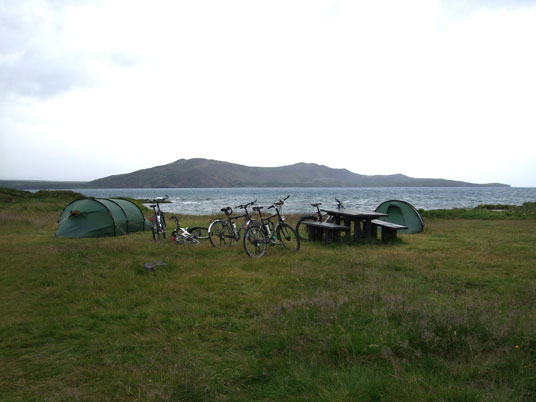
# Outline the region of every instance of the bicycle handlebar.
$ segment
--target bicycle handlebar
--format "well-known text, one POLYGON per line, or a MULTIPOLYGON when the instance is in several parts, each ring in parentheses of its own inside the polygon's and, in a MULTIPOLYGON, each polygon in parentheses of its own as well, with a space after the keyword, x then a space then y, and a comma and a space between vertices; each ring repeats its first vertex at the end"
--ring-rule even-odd
POLYGON ((291 196, 289 195, 288 195, 283 199, 282 200, 280 199, 279 201, 274 203, 273 205, 276 206, 274 205, 282 206, 286 200, 291 196))
POLYGON ((239 208, 244 209, 250 206, 255 204, 257 201, 257 199, 253 201, 246 204, 239 205, 234 208, 239 208))

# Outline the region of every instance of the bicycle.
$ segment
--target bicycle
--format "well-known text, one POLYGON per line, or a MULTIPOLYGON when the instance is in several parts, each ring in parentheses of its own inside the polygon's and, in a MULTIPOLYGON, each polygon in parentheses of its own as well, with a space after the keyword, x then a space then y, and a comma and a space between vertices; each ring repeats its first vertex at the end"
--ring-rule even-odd
MULTIPOLYGON (((311 214, 301 216, 296 225, 295 230, 300 238, 300 240, 305 240, 309 239, 309 235, 307 227, 308 226, 302 223, 306 221, 313 222, 317 221, 322 222, 324 219, 325 215, 322 214, 319 207, 322 203, 314 203, 310 205, 317 208, 317 212, 315 215, 311 214)), ((337 202, 337 209, 344 209, 344 206, 341 201, 336 198, 335 199, 337 202)), ((333 223, 334 218, 332 216, 328 215, 324 221, 328 223, 333 223)))
POLYGON ((154 241, 159 241, 161 234, 164 239, 166 238, 166 223, 164 215, 160 208, 159 203, 168 199, 169 198, 167 195, 164 197, 159 197, 149 201, 154 204, 149 206, 153 209, 154 215, 150 217, 152 235, 154 241))
POLYGON ((176 221, 176 228, 172 231, 171 236, 171 241, 177 244, 188 245, 196 245, 200 244, 199 239, 208 238, 207 228, 200 227, 182 228, 180 225, 179 220, 176 216, 172 216, 171 219, 176 221))
POLYGON ((249 203, 237 206, 235 208, 245 209, 243 215, 232 216, 233 211, 231 207, 222 208, 221 210, 226 216, 226 220, 222 219, 217 219, 212 221, 208 229, 208 237, 213 247, 218 248, 225 246, 229 246, 234 242, 238 242, 241 238, 242 230, 250 223, 254 222, 250 215, 248 208, 256 203, 258 201, 256 200, 249 203), (244 217, 244 221, 238 229, 235 221, 244 217))
POLYGON ((270 247, 277 246, 281 246, 285 249, 298 251, 300 247, 300 240, 294 228, 285 222, 285 218, 281 214, 284 201, 290 197, 288 196, 272 205, 266 209, 275 209, 275 213, 268 217, 263 217, 262 212, 263 207, 258 206, 252 208, 259 214, 260 222, 254 222, 248 225, 244 234, 243 241, 244 248, 249 257, 256 258, 262 257, 265 253, 268 244, 270 247), (272 222, 273 218, 277 218, 277 223, 272 222))

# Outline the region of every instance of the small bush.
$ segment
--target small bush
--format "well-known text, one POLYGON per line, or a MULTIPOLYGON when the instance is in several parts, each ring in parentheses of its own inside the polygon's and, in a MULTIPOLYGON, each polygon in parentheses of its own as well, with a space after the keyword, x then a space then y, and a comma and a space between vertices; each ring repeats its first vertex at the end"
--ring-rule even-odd
POLYGON ((527 202, 520 206, 515 205, 497 204, 486 204, 480 205, 474 208, 459 208, 449 209, 427 210, 419 210, 423 217, 428 218, 459 219, 482 219, 486 220, 495 219, 517 219, 536 218, 536 202, 527 202))

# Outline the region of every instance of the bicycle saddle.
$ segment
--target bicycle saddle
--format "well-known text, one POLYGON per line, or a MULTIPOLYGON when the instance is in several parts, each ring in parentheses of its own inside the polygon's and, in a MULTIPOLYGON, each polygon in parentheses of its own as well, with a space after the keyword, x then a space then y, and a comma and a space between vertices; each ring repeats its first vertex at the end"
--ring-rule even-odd
POLYGON ((225 207, 227 208, 222 208, 221 211, 225 213, 227 215, 231 215, 233 211, 231 207, 225 207))
POLYGON ((259 211, 265 207, 261 206, 256 206, 254 207, 253 208, 254 211, 259 211))
POLYGON ((316 207, 322 205, 322 203, 315 203, 311 204, 311 206, 316 207))

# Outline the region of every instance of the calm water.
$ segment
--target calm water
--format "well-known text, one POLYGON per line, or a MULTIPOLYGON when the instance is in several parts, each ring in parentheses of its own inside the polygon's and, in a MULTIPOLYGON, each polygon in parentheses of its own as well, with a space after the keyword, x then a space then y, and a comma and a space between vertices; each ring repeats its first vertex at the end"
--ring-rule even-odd
POLYGON ((520 205, 526 202, 536 202, 536 188, 391 188, 233 188, 159 189, 91 189, 73 190, 88 196, 107 198, 118 196, 149 199, 169 195, 171 203, 160 205, 165 212, 199 215, 217 215, 222 207, 230 206, 234 209, 238 205, 258 199, 257 205, 269 206, 274 202, 290 194, 290 197, 285 204, 285 213, 302 213, 312 211, 311 203, 320 202, 325 206, 332 207, 336 205, 334 198, 340 199, 346 207, 374 209, 382 202, 393 199, 404 200, 419 208, 426 209, 446 209, 462 207, 474 207, 480 204, 507 204, 520 205))

